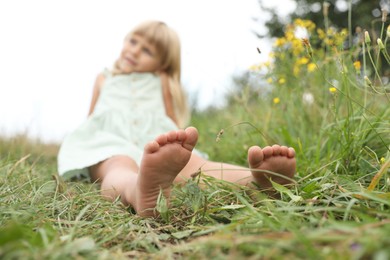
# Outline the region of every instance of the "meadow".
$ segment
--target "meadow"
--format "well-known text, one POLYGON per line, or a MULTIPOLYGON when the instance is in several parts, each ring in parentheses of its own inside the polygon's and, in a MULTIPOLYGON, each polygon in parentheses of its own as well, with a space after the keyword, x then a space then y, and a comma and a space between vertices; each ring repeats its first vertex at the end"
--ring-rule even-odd
POLYGON ((97 185, 84 181, 71 182, 62 180, 56 173, 56 156, 59 144, 44 144, 21 136, 0 139, 0 259, 181 259, 373 259, 390 259, 390 91, 387 71, 390 59, 387 50, 387 40, 390 35, 390 28, 386 28, 386 20, 382 21, 377 38, 369 32, 362 31, 354 35, 348 30, 337 30, 333 28, 319 28, 310 21, 298 19, 288 26, 283 37, 276 39, 269 62, 255 65, 247 75, 257 77, 259 84, 252 85, 245 78, 229 96, 227 107, 194 113, 191 124, 197 127, 200 133, 198 148, 214 160, 246 165, 246 153, 249 146, 256 144, 262 146, 278 143, 295 147, 297 159, 297 172, 294 185, 289 189, 277 185, 273 186, 280 195, 280 199, 270 198, 258 190, 241 187, 208 177, 202 172, 182 186, 174 186, 170 209, 162 200, 156 205, 161 215, 158 219, 141 218, 118 201, 111 203, 100 197, 97 185), (297 36, 296 32, 303 29, 309 36, 308 40, 297 36))

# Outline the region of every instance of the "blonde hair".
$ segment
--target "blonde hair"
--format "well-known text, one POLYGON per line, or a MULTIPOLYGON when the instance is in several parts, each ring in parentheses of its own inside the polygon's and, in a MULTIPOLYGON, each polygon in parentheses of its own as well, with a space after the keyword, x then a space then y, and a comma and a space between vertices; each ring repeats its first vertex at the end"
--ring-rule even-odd
MULTIPOLYGON (((189 123, 190 113, 185 94, 181 85, 181 56, 180 41, 177 34, 163 22, 159 21, 147 21, 140 24, 136 27, 124 38, 127 39, 133 35, 139 35, 146 38, 146 40, 155 46, 161 61, 162 71, 168 75, 169 81, 169 90, 172 95, 175 115, 176 115, 179 127, 184 127, 189 123)), ((117 60, 114 64, 112 74, 122 74, 117 60)))

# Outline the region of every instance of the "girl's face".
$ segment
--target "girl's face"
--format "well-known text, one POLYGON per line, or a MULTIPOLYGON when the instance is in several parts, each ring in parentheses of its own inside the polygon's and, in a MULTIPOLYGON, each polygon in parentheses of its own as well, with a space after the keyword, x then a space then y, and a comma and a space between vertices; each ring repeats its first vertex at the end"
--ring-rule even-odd
POLYGON ((154 45, 149 43, 144 37, 139 35, 134 34, 125 39, 124 43, 123 48, 120 55, 119 62, 120 69, 125 73, 140 72, 155 72, 159 70, 161 66, 160 58, 154 45))

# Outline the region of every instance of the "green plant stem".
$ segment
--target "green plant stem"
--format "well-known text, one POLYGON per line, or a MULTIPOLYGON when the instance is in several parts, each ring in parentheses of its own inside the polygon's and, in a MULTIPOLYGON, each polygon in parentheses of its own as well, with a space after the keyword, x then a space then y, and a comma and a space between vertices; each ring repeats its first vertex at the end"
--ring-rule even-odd
POLYGON ((352 46, 352 0, 349 0, 348 3, 348 29, 349 41, 349 45, 348 45, 350 49, 352 46))
POLYGON ((390 65, 390 57, 387 51, 387 46, 388 36, 386 36, 385 39, 384 44, 385 48, 381 50, 383 51, 382 52, 385 58, 387 63, 390 65))
MULTIPOLYGON (((328 16, 324 16, 324 23, 325 31, 326 39, 328 39, 329 22, 329 20, 328 16)), ((326 44, 325 47, 325 60, 327 56, 329 51, 328 44, 326 44)), ((327 69, 325 72, 326 76, 327 74, 327 69)))
MULTIPOLYGON (((381 50, 380 50, 378 45, 378 49, 377 53, 376 58, 375 68, 380 67, 380 54, 381 50)), ((384 22, 382 22, 381 30, 380 35, 381 36, 377 39, 382 39, 383 34, 384 30, 384 22)), ((380 77, 378 74, 378 78, 380 79, 380 77)), ((375 79, 374 80, 375 82, 375 79)))
POLYGON ((373 65, 373 66, 375 73, 376 77, 378 77, 378 79, 381 85, 383 86, 383 84, 380 76, 375 63, 374 63, 371 53, 371 49, 369 44, 367 44, 367 52, 372 65, 373 65))
MULTIPOLYGON (((362 45, 363 61, 363 77, 366 76, 367 76, 367 70, 366 61, 366 57, 365 52, 366 54, 365 48, 365 44, 363 41, 362 45)), ((367 101, 367 90, 365 86, 364 89, 364 101, 363 105, 366 109, 367 101)))

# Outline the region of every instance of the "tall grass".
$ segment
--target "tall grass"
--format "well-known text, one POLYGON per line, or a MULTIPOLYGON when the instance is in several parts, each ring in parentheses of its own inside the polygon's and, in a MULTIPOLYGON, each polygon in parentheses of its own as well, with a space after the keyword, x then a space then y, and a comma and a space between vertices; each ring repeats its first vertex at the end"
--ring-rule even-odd
MULTIPOLYGON (((297 20, 287 29, 285 36, 277 40, 271 61, 252 73, 262 74, 270 86, 271 91, 244 86, 232 97, 228 107, 194 113, 192 124, 198 128, 201 135, 197 148, 207 153, 212 159, 245 165, 248 146, 255 144, 262 146, 278 143, 296 147, 298 167, 295 186, 290 189, 274 186, 281 195, 281 199, 273 199, 258 191, 211 178, 202 173, 182 186, 175 186, 169 210, 162 202, 158 206, 162 216, 157 219, 143 219, 134 214, 131 208, 126 208, 118 201, 111 203, 102 199, 95 184, 84 182, 64 182, 56 173, 56 155, 58 146, 41 144, 19 137, 10 140, 0 139, 0 258, 5 259, 110 259, 141 258, 174 259, 179 258, 208 259, 212 258, 317 259, 390 259, 390 199, 389 176, 390 114, 389 87, 375 75, 381 71, 375 58, 371 64, 368 52, 374 57, 380 54, 374 38, 369 47, 364 39, 352 47, 344 44, 349 37, 348 32, 317 28, 309 21, 297 20), (304 42, 293 33, 297 26, 307 28, 310 38, 304 42)), ((383 43, 387 44, 387 36, 382 34, 383 43)))

